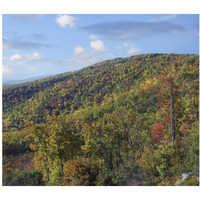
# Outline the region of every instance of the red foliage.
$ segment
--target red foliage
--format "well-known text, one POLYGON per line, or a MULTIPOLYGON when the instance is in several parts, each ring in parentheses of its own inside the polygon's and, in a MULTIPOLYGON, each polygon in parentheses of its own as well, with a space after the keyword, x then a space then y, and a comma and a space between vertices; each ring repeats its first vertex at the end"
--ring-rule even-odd
POLYGON ((11 157, 11 158, 8 163, 8 167, 9 166, 12 168, 20 168, 21 169, 23 164, 22 163, 20 159, 18 158, 20 157, 15 156, 17 157, 11 157))
POLYGON ((8 168, 4 166, 3 165, 3 170, 2 168, 3 173, 11 173, 11 170, 8 168))
POLYGON ((154 125, 153 126, 151 130, 152 136, 152 137, 156 142, 157 143, 158 143, 162 140, 164 135, 164 131, 166 131, 166 129, 163 125, 163 124, 159 122, 154 125))
POLYGON ((55 108, 59 107, 57 105, 57 103, 54 99, 52 103, 51 102, 51 107, 55 108))
POLYGON ((68 85, 65 84, 61 85, 61 89, 68 87, 66 86, 68 85))
POLYGON ((25 164, 25 168, 30 169, 34 169, 34 162, 35 161, 31 160, 25 164))

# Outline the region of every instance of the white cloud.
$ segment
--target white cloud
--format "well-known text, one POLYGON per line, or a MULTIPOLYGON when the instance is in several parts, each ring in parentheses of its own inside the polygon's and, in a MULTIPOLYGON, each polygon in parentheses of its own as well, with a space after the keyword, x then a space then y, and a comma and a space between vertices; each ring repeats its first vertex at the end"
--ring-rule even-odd
POLYGON ((111 54, 101 54, 98 56, 96 56, 96 53, 91 49, 84 49, 86 50, 82 53, 78 55, 74 54, 74 56, 70 58, 65 60, 62 62, 62 66, 64 66, 67 70, 72 71, 83 68, 84 67, 89 66, 98 62, 113 58, 113 55, 111 54))
POLYGON ((36 52, 35 52, 31 54, 22 55, 18 54, 15 54, 9 57, 5 57, 3 58, 4 60, 13 61, 19 61, 24 62, 31 61, 42 60, 44 57, 40 54, 36 52))
POLYGON ((128 54, 135 55, 133 54, 138 54, 140 51, 141 53, 141 49, 137 48, 133 45, 128 51, 128 54))
POLYGON ((25 60, 28 61, 40 60, 43 59, 43 56, 36 52, 35 52, 31 54, 26 54, 24 57, 25 60))
POLYGON ((95 40, 97 41, 92 41, 90 42, 90 46, 96 51, 101 52, 105 50, 104 47, 104 45, 102 41, 100 40, 95 40))
POLYGON ((12 55, 9 59, 10 61, 21 60, 21 55, 19 54, 16 54, 12 55))
POLYGON ((83 52, 84 50, 85 49, 81 46, 76 46, 74 50, 75 54, 77 55, 83 52))
POLYGON ((42 55, 37 52, 33 52, 32 54, 15 54, 9 57, 4 57, 3 60, 3 77, 7 79, 15 79, 15 76, 24 75, 30 73, 34 73, 39 72, 38 68, 35 67, 34 64, 39 64, 39 67, 41 62, 45 63, 46 66, 47 64, 46 65, 47 61, 49 60, 42 55))
POLYGON ((123 42, 123 46, 127 48, 125 49, 129 48, 127 51, 128 54, 131 55, 137 54, 141 52, 141 49, 140 48, 136 48, 134 44, 132 43, 125 42, 124 44, 123 42))
POLYGON ((56 18, 56 22, 62 27, 67 27, 65 26, 73 27, 74 25, 74 21, 77 20, 77 19, 69 15, 58 15, 60 16, 56 18))

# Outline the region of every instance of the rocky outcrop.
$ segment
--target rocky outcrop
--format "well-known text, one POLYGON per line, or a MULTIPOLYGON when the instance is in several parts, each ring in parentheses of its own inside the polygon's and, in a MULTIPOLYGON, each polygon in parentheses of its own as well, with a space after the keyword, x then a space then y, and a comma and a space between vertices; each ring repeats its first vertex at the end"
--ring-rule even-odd
POLYGON ((177 180, 175 184, 175 186, 181 186, 184 181, 190 176, 192 175, 192 172, 188 172, 190 173, 186 173, 182 174, 182 179, 177 180))

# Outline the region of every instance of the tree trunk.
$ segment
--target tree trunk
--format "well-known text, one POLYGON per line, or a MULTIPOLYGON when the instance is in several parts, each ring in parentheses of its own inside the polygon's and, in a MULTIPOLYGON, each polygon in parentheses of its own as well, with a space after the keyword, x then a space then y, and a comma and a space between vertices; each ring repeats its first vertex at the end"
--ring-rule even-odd
POLYGON ((46 171, 47 176, 46 177, 48 183, 49 181, 49 170, 47 166, 46 171))
POLYGON ((102 142, 100 142, 100 144, 102 148, 105 152, 106 156, 106 158, 110 171, 114 170, 113 169, 113 166, 112 159, 113 158, 109 157, 107 147, 105 142, 103 138, 101 133, 99 133, 100 135, 100 139, 101 137, 102 142))
POLYGON ((133 143, 131 138, 130 131, 127 131, 127 135, 130 143, 130 146, 134 157, 134 150, 133 143))
POLYGON ((117 151, 118 159, 118 164, 119 166, 122 162, 121 152, 120 147, 121 146, 120 143, 120 139, 119 134, 117 134, 118 142, 118 147, 117 151))
POLYGON ((112 161, 109 156, 107 150, 106 146, 105 149, 105 151, 108 164, 110 171, 114 170, 113 169, 113 166, 112 161))
POLYGON ((48 165, 48 159, 46 155, 46 159, 44 161, 45 166, 46 170, 46 179, 48 183, 49 181, 49 173, 50 173, 48 165))
POLYGON ((61 176, 65 175, 64 174, 63 169, 64 168, 62 160, 62 156, 60 156, 60 160, 61 172, 61 176))
POLYGON ((113 169, 112 161, 109 156, 108 153, 107 149, 106 144, 100 143, 103 150, 105 151, 107 163, 108 163, 108 166, 111 172, 113 169))

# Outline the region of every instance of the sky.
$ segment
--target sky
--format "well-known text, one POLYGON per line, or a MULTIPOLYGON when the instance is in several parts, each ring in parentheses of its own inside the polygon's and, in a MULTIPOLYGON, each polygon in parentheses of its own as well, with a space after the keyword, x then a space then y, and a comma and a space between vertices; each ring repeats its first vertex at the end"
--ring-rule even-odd
POLYGON ((172 14, 168 15, 164 14, 160 15, 146 14, 134 14, 130 15, 126 14, 103 14, 99 15, 87 14, 76 15, 62 14, 57 15, 55 14, 12 14, 3 14, 3 65, 2 67, 3 81, 14 80, 21 80, 39 76, 52 75, 77 70, 82 68, 104 60, 113 59, 117 57, 126 57, 139 54, 156 53, 199 54, 199 15, 191 14, 172 14))

